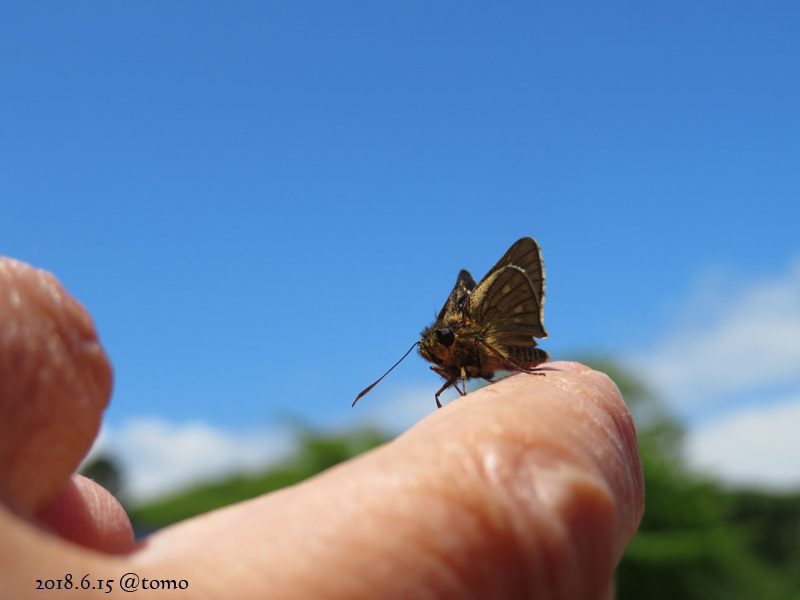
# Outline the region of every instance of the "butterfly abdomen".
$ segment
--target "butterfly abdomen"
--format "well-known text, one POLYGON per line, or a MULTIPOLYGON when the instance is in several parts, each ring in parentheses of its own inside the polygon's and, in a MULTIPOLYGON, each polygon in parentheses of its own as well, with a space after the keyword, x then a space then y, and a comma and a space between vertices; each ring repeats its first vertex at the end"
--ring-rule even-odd
POLYGON ((549 360, 549 354, 540 348, 533 346, 516 346, 508 348, 509 356, 518 364, 527 368, 532 368, 549 360))

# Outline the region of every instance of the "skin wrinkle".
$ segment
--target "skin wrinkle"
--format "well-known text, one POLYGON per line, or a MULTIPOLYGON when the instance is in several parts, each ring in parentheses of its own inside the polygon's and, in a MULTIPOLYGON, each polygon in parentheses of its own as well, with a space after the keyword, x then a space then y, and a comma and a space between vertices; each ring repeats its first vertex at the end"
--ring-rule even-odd
MULTIPOLYGON (((454 593, 460 598, 471 598, 477 584, 469 580, 475 577, 475 572, 465 572, 460 563, 479 565, 487 563, 483 551, 476 561, 469 557, 482 549, 472 541, 482 539, 479 512, 469 500, 472 494, 460 492, 469 478, 463 477, 461 471, 446 472, 436 481, 420 481, 417 474, 410 476, 414 483, 410 488, 406 477, 398 481, 399 492, 394 497, 408 498, 409 515, 421 504, 429 508, 430 516, 442 515, 434 520, 459 523, 454 527, 439 527, 433 530, 434 536, 427 535, 425 522, 413 533, 411 540, 403 540, 391 546, 398 551, 390 553, 402 563, 414 564, 419 553, 426 555, 425 561, 429 571, 435 572, 436 578, 427 578, 423 573, 417 572, 415 577, 427 582, 426 596, 429 592, 432 597, 439 597, 440 592, 454 593), (420 551, 408 556, 409 542, 420 551), (407 497, 420 493, 426 497, 422 500, 407 497), (449 531, 457 532, 450 536, 449 531)), ((466 471, 469 457, 463 456, 463 445, 446 442, 436 449, 437 460, 458 464, 466 471)), ((397 517, 397 505, 388 505, 380 512, 387 517, 389 527, 397 517)), ((407 592, 419 597, 419 587, 408 587, 407 592)), ((386 531, 386 524, 381 524, 379 530, 386 531)))
MULTIPOLYGON (((417 573, 416 577, 426 582, 426 590, 431 597, 437 597, 441 591, 467 599, 471 597, 475 588, 470 584, 468 575, 458 564, 464 560, 472 564, 482 564, 477 561, 470 561, 467 555, 474 553, 472 544, 464 546, 458 542, 465 538, 469 539, 478 534, 474 533, 478 528, 472 510, 457 498, 443 494, 438 490, 448 513, 447 520, 459 522, 459 534, 455 536, 442 535, 437 538, 420 534, 414 542, 427 557, 426 562, 434 561, 429 568, 437 573, 435 579, 426 577, 421 573, 417 573), (470 523, 469 528, 465 527, 466 522, 470 523)), ((408 548, 402 545, 398 545, 396 556, 403 557, 408 548)), ((417 561, 413 557, 408 557, 409 567, 417 561)), ((416 592, 419 588, 415 585, 408 587, 416 592)), ((437 497, 437 503, 441 502, 437 497)))
MULTIPOLYGON (((537 578, 540 583, 546 579, 547 574, 555 570, 546 567, 548 556, 537 552, 538 546, 532 539, 540 542, 542 537, 546 539, 557 539, 562 537, 546 530, 552 529, 552 519, 540 519, 538 511, 532 510, 532 497, 540 505, 545 505, 548 514, 554 511, 537 495, 508 495, 505 490, 515 488, 517 478, 515 474, 519 469, 516 463, 528 456, 526 452, 520 453, 519 445, 490 434, 489 441, 485 441, 477 448, 472 445, 461 446, 476 449, 460 464, 472 466, 457 474, 460 480, 470 483, 477 493, 452 493, 445 497, 451 505, 462 505, 468 513, 474 511, 481 519, 482 534, 476 539, 494 541, 496 549, 502 549, 508 557, 507 563, 516 562, 519 567, 507 569, 514 574, 527 573, 533 568, 541 575, 537 578), (486 455, 503 456, 498 465, 504 465, 503 471, 496 469, 490 473, 483 469, 486 455), (532 525, 530 517, 533 513, 536 523, 532 525), (530 531, 537 531, 539 536, 531 536, 530 531), (468 499, 472 504, 465 504, 468 499)), ((562 589, 572 579, 567 577, 558 584, 551 582, 551 587, 562 589)), ((493 560, 481 561, 467 561, 467 564, 497 564, 496 555, 493 560)), ((459 490, 457 485, 444 485, 445 490, 459 490)), ((479 578, 485 581, 491 581, 493 577, 479 578)), ((507 579, 498 583, 509 585, 507 579)), ((517 588, 514 593, 521 592, 517 588)))
POLYGON ((573 580, 570 569, 565 567, 576 563, 566 553, 571 549, 565 543, 566 531, 561 522, 563 498, 563 462, 552 450, 529 450, 525 452, 517 452, 516 460, 509 461, 505 483, 499 487, 500 494, 496 498, 504 519, 508 520, 507 529, 510 545, 516 548, 515 554, 523 558, 523 572, 534 568, 538 574, 538 593, 542 593, 542 583, 552 597, 574 597, 573 591, 569 589, 573 580))
POLYGON ((490 591, 495 584, 506 588, 506 594, 518 589, 525 582, 520 573, 526 573, 529 562, 519 550, 514 521, 505 505, 505 495, 497 484, 503 480, 503 474, 497 470, 489 474, 485 469, 487 453, 495 454, 494 444, 483 442, 470 456, 470 469, 465 478, 474 491, 464 493, 460 501, 470 513, 473 513, 479 527, 474 543, 476 549, 481 551, 477 561, 466 560, 466 564, 481 565, 481 570, 473 575, 490 591), (468 505, 464 499, 472 500, 468 505))
MULTIPOLYGON (((408 497, 405 508, 387 503, 377 509, 386 521, 378 526, 378 531, 386 531, 398 522, 408 522, 411 527, 388 545, 381 548, 381 553, 386 552, 394 563, 388 570, 408 574, 402 585, 387 596, 401 598, 419 595, 422 585, 422 596, 439 597, 444 593, 469 599, 479 583, 471 580, 476 575, 465 570, 460 564, 482 564, 486 561, 470 559, 478 548, 473 540, 481 540, 480 523, 473 506, 463 500, 469 495, 455 493, 464 482, 430 481, 412 491, 407 490, 402 479, 398 483, 397 490, 391 497, 408 497), (425 519, 420 520, 413 515, 421 505, 427 507, 425 519), (420 561, 426 566, 420 570, 420 561), (415 552, 409 552, 408 548, 415 548, 415 552), (419 560, 420 555, 425 556, 424 560, 419 560)), ((372 580, 381 582, 380 573, 371 573, 372 580)), ((458 477, 455 473, 447 477, 458 477)))
MULTIPOLYGON (((392 529, 407 509, 407 503, 402 502, 402 496, 392 494, 399 502, 395 504, 387 504, 374 511, 364 504, 368 499, 360 481, 354 488, 348 483, 345 488, 340 488, 336 504, 325 509, 338 513, 359 515, 347 552, 368 562, 358 578, 339 582, 335 591, 317 581, 310 581, 311 589, 307 597, 325 598, 330 597, 363 597, 365 590, 371 589, 385 576, 407 571, 406 562, 413 559, 402 552, 402 548, 408 545, 408 531, 402 530, 390 537, 380 533, 392 529), (372 541, 381 539, 381 545, 377 549, 372 541)), ((326 561, 337 541, 349 532, 341 530, 338 523, 325 523, 307 543, 305 554, 313 556, 313 561, 326 561)), ((373 482, 379 489, 390 490, 400 483, 396 472, 387 471, 381 473, 381 478, 373 482)), ((294 520, 292 527, 302 522, 304 507, 300 506, 297 513, 293 511, 286 517, 294 520)), ((292 563, 291 567, 299 576, 304 577, 306 570, 305 565, 292 563)), ((287 552, 294 548, 292 540, 287 539, 287 552)), ((280 506, 273 506, 272 510, 281 510, 280 506)), ((387 598, 395 595, 387 593, 387 598)), ((287 493, 284 498, 292 496, 287 493)))
MULTIPOLYGON (((510 569, 512 573, 516 573, 519 581, 503 592, 514 597, 528 597, 531 591, 524 588, 526 582, 535 581, 539 583, 537 592, 547 598, 546 589, 552 587, 549 581, 546 556, 541 552, 542 548, 532 539, 530 527, 532 524, 529 511, 537 504, 537 499, 531 496, 523 497, 513 493, 509 494, 505 492, 509 484, 514 485, 513 479, 519 472, 518 461, 504 461, 507 466, 503 470, 499 479, 490 476, 488 480, 495 479, 494 485, 489 489, 497 489, 499 493, 494 494, 493 510, 489 512, 500 525, 496 525, 494 534, 507 538, 506 542, 507 552, 519 562, 519 567, 510 569), (520 577, 523 573, 528 577, 520 577), (547 588, 543 584, 548 583, 547 588)), ((509 583, 507 579, 498 583, 507 587, 509 583)), ((538 530, 536 538, 538 539, 544 531, 538 530)))
POLYGON ((446 483, 437 489, 449 518, 459 522, 459 527, 454 529, 457 533, 449 544, 426 544, 430 552, 435 552, 448 566, 455 580, 459 582, 458 587, 445 586, 443 590, 460 598, 485 597, 488 590, 496 592, 498 583, 518 589, 520 584, 516 584, 507 577, 497 579, 501 572, 513 574, 519 580, 524 568, 514 566, 522 555, 506 543, 511 536, 510 523, 506 510, 486 510, 486 494, 480 478, 482 469, 476 466, 479 461, 478 454, 472 453, 461 461, 461 465, 469 465, 464 471, 453 473, 454 484, 446 483), (469 528, 464 527, 465 520, 471 523, 469 528), (448 551, 448 546, 453 548, 454 552, 448 551))

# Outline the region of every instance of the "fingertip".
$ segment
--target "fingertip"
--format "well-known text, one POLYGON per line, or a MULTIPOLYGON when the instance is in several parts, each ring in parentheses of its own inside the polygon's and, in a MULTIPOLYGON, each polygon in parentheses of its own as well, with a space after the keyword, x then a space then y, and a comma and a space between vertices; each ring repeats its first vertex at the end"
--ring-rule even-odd
POLYGON ((512 376, 479 391, 495 388, 498 395, 497 403, 506 402, 511 408, 512 414, 504 416, 508 422, 528 423, 527 429, 538 432, 537 443, 544 442, 559 447, 566 457, 582 461, 583 468, 595 471, 609 487, 617 513, 618 531, 618 547, 623 548, 636 531, 644 510, 644 478, 634 421, 616 384, 608 375, 577 362, 554 362, 547 365, 553 369, 546 371, 544 378, 522 373, 512 376))
POLYGON ((83 306, 70 296, 53 275, 12 259, 0 258, 0 471, 0 499, 19 513, 30 514, 50 502, 63 487, 89 448, 98 430, 101 416, 110 396, 112 381, 111 367, 97 337, 93 323, 83 306))
POLYGON ((516 374, 449 403, 448 410, 438 411, 405 435, 410 438, 419 435, 418 444, 434 456, 444 439, 448 452, 436 463, 442 468, 455 447, 461 454, 445 468, 453 472, 433 478, 451 487, 456 479, 462 501, 472 496, 479 510, 488 510, 499 526, 489 532, 502 538, 499 544, 510 544, 526 550, 532 574, 541 560, 562 567, 556 572, 566 578, 534 582, 534 586, 546 583, 556 585, 570 597, 588 597, 611 582, 614 567, 638 527, 644 508, 643 474, 633 422, 616 385, 608 376, 578 363, 554 363, 537 374, 516 374), (501 525, 510 521, 517 524, 511 527, 501 525))

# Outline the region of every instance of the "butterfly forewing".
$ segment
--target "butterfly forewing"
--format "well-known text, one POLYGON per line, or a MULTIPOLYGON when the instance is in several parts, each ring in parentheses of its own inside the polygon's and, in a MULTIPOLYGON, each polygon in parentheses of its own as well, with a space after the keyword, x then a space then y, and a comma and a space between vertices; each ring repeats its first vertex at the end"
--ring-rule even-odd
POLYGON ((481 281, 481 284, 497 271, 502 268, 509 265, 516 265, 525 271, 542 306, 544 305, 544 284, 545 274, 540 249, 537 242, 532 237, 525 237, 514 243, 481 281))
POLYGON ((457 278, 456 283, 447 300, 437 317, 437 323, 442 324, 448 320, 448 315, 452 317, 460 313, 463 308, 465 301, 475 287, 476 283, 468 270, 461 270, 457 278))
POLYGON ((533 284, 523 269, 516 265, 507 265, 493 272, 481 281, 469 296, 466 307, 467 314, 480 326, 490 328, 493 335, 500 341, 509 345, 517 343, 528 344, 532 343, 531 336, 542 338, 547 337, 542 318, 542 304, 533 284))

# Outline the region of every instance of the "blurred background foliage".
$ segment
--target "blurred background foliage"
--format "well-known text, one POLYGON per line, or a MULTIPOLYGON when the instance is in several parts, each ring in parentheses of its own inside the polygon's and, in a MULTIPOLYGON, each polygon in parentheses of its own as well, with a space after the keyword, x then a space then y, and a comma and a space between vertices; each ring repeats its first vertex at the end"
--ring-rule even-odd
MULTIPOLYGON (((763 490, 729 490, 711 478, 689 471, 682 454, 683 430, 641 382, 610 360, 595 359, 582 361, 610 375, 618 385, 635 419, 646 481, 646 508, 639 531, 628 547, 617 570, 617 598, 622 599, 782 599, 800 599, 800 494, 775 494, 763 490)), ((203 484, 148 504, 127 508, 136 532, 141 536, 172 523, 296 483, 390 440, 391 436, 372 428, 338 434, 304 430, 295 453, 282 463, 256 475, 235 475, 223 480, 203 484)), ((81 472, 106 486, 124 502, 124 475, 112 457, 102 456, 85 465, 81 472)))

